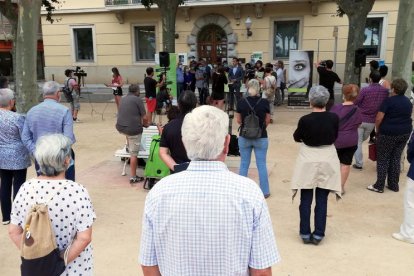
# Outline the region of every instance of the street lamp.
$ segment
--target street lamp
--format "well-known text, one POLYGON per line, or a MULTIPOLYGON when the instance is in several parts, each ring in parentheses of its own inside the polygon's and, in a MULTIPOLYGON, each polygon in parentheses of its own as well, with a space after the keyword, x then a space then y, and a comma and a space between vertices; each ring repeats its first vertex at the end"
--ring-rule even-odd
POLYGON ((248 16, 245 22, 245 24, 247 32, 247 37, 248 37, 252 36, 251 25, 252 27, 252 22, 249 16, 248 16))

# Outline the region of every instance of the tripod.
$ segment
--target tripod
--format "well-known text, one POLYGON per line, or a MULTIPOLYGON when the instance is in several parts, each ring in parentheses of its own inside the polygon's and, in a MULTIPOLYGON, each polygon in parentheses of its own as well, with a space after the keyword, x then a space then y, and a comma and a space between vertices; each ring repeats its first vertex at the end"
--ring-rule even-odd
POLYGON ((235 93, 233 91, 227 93, 227 97, 225 105, 225 110, 229 117, 229 133, 231 136, 232 132, 232 122, 233 122, 235 106, 237 105, 237 98, 235 93))

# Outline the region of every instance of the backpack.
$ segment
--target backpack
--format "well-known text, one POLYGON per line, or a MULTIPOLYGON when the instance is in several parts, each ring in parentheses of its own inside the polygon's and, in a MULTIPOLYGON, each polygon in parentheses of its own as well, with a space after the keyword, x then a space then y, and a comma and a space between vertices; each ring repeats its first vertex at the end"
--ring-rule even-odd
POLYGON ((262 135, 262 127, 260 126, 259 119, 254 109, 256 106, 261 100, 261 98, 257 101, 255 105, 252 107, 248 101, 246 97, 244 99, 248 105, 251 111, 249 113, 244 119, 242 127, 241 126, 240 136, 249 139, 256 139, 261 137, 262 135))
POLYGON ((170 170, 160 157, 159 155, 159 151, 161 136, 159 135, 154 135, 151 142, 148 160, 147 160, 144 172, 144 176, 146 177, 144 184, 144 189, 151 189, 157 179, 160 179, 170 174, 170 170))
MULTIPOLYGON (((62 274, 65 270, 66 261, 60 257, 60 252, 57 246, 54 232, 51 223, 48 209, 48 205, 52 200, 53 196, 43 204, 35 203, 30 209, 27 215, 23 231, 21 246, 21 258, 22 262, 21 267, 21 276, 57 276, 62 274)), ((55 195, 59 193, 66 185, 62 185, 56 192, 55 195)), ((67 261, 67 253, 65 252, 65 257, 67 261)))
POLYGON ((62 91, 68 103, 69 102, 73 102, 73 98, 72 95, 73 87, 71 90, 69 87, 69 83, 70 79, 71 79, 73 78, 68 78, 68 79, 65 84, 65 85, 62 89, 62 91))

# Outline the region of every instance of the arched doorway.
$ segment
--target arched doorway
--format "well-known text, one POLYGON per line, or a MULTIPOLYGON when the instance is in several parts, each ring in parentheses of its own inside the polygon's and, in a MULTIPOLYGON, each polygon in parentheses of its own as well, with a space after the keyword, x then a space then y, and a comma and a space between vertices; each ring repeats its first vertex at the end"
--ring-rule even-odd
POLYGON ((227 49, 228 45, 226 32, 219 26, 215 24, 210 24, 203 27, 198 34, 197 39, 198 53, 198 57, 206 60, 208 64, 215 64, 219 62, 221 63, 223 59, 227 59, 227 49))

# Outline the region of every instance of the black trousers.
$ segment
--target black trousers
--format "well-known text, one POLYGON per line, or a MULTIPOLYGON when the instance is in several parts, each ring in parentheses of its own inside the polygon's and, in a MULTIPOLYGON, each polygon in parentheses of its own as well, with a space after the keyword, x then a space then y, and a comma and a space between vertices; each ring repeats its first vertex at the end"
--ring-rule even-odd
POLYGON ((2 216, 2 221, 10 221, 10 216, 12 204, 12 191, 13 193, 13 200, 14 200, 21 186, 26 180, 27 169, 17 170, 8 170, 0 169, 1 184, 0 189, 0 196, 2 216))
POLYGON ((377 145, 377 180, 374 186, 377 190, 382 190, 384 189, 386 178, 387 182, 388 188, 395 191, 399 191, 399 183, 401 155, 407 142, 409 138, 410 134, 406 134, 397 136, 393 136, 383 135, 379 134, 376 141, 377 145))

